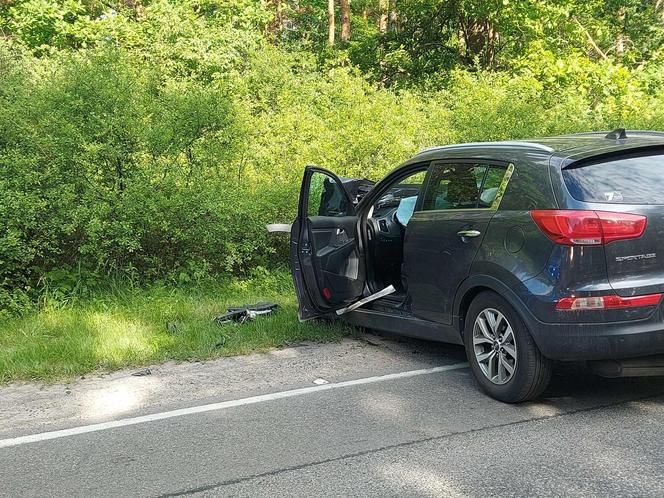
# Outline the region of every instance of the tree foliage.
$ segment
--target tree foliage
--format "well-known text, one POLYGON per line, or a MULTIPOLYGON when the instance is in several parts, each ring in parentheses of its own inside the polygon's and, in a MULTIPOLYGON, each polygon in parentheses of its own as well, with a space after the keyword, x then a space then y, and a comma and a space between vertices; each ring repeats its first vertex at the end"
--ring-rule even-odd
POLYGON ((180 282, 217 274, 236 274, 285 261, 286 241, 266 235, 264 223, 293 219, 302 167, 314 162, 344 175, 379 178, 422 147, 462 141, 504 139, 615 127, 662 128, 664 124, 662 1, 526 1, 360 0, 343 4, 349 23, 342 38, 342 3, 334 3, 337 35, 333 47, 328 44, 327 3, 318 1, 198 0, 123 1, 116 4, 91 0, 0 0, 0 307, 19 311, 35 301, 44 287, 80 293, 117 275, 137 283, 161 280, 180 282))

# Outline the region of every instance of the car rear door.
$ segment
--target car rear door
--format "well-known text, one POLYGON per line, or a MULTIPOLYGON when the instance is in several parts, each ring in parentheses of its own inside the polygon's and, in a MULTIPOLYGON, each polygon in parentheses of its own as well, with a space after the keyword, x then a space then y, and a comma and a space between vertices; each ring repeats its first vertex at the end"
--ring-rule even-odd
POLYGON ((292 273, 299 305, 299 319, 304 320, 323 315, 344 307, 361 297, 365 283, 365 264, 361 255, 357 233, 357 218, 353 203, 338 177, 329 171, 318 167, 308 166, 305 170, 300 195, 297 217, 292 226, 290 253, 292 273))
POLYGON ((495 212, 513 167, 503 164, 490 164, 485 161, 437 161, 431 164, 423 199, 418 210, 412 217, 408 224, 404 246, 404 275, 407 281, 408 291, 412 301, 411 308, 414 315, 424 319, 448 324, 452 323, 453 304, 456 292, 461 283, 468 275, 489 223, 495 212))

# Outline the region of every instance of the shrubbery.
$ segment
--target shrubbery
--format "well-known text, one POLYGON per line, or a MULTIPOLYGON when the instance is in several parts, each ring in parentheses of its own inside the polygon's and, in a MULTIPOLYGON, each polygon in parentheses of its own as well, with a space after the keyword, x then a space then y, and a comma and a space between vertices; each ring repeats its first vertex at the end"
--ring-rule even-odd
MULTIPOLYGON (((378 178, 423 147, 454 142, 516 138, 614 127, 663 128, 664 118, 661 66, 655 61, 635 69, 608 61, 596 62, 573 55, 561 60, 541 49, 523 57, 509 72, 459 68, 430 76, 427 85, 392 91, 372 83, 342 55, 322 60, 310 52, 268 44, 260 29, 267 13, 248 0, 222 8, 216 3, 170 3, 164 0, 145 6, 138 20, 123 14, 93 18, 72 4, 64 16, 40 9, 41 17, 9 16, 17 36, 0 44, 0 307, 17 312, 34 302, 44 288, 73 293, 100 285, 112 275, 139 283, 161 280, 180 282, 222 274, 242 274, 255 267, 268 267, 285 262, 286 244, 283 238, 267 236, 265 223, 290 221, 294 216, 301 172, 306 163, 319 164, 345 176, 378 178)), ((22 14, 29 15, 29 0, 22 14)))

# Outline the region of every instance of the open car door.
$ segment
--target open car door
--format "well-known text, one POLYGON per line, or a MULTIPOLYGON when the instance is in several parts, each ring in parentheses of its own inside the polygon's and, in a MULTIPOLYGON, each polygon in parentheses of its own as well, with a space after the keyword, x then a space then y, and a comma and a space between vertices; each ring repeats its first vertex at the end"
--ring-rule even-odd
POLYGON ((362 296, 365 283, 365 264, 360 254, 357 233, 357 218, 354 207, 349 195, 337 176, 326 170, 308 165, 305 170, 300 194, 297 217, 291 228, 291 239, 290 254, 292 273, 299 304, 299 319, 305 320, 326 314, 346 306, 362 296))

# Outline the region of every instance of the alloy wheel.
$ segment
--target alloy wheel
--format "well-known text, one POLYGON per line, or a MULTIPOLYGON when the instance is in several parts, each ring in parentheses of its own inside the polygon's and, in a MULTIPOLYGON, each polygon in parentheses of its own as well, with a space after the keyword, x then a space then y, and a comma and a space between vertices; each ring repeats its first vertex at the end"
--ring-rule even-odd
POLYGON ((484 376, 493 383, 499 385, 506 384, 514 375, 517 365, 517 347, 513 329, 503 314, 494 308, 487 308, 480 312, 475 321, 473 329, 473 346, 477 362, 484 376))

